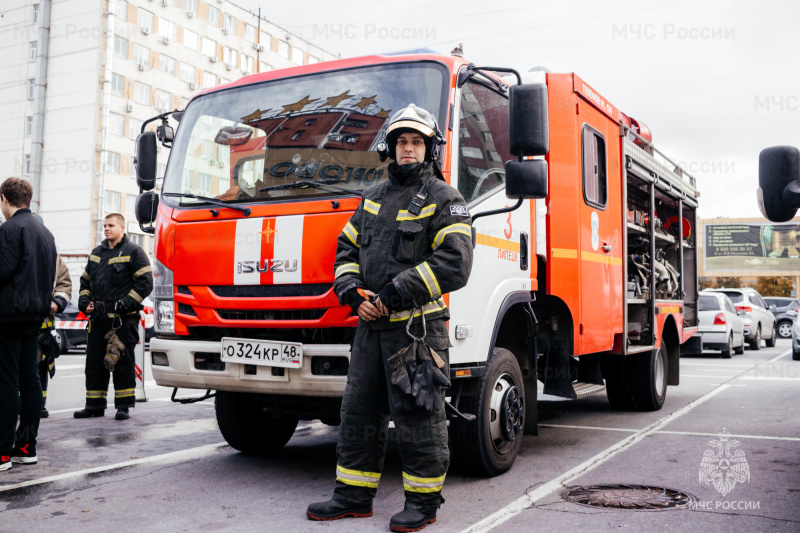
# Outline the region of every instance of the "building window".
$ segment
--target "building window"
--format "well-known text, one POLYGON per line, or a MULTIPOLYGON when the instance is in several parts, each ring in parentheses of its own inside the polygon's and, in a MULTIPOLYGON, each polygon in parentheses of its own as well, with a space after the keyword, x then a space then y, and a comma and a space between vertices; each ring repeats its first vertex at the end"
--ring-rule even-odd
POLYGON ((114 55, 121 58, 126 59, 128 58, 128 40, 115 34, 114 39, 114 55))
POLYGON ((36 79, 29 79, 28 92, 28 99, 31 100, 34 98, 35 80, 36 79))
POLYGON ((195 75, 196 70, 194 66, 184 62, 180 63, 180 79, 188 83, 192 83, 195 81, 196 73, 195 75))
POLYGON ((184 28, 183 35, 183 44, 187 47, 195 51, 199 50, 199 38, 198 34, 188 29, 184 28))
POLYGON ((120 203, 121 201, 121 193, 107 190, 105 192, 105 202, 104 209, 105 213, 119 213, 121 209, 120 203))
POLYGON ((124 123, 125 121, 124 116, 116 113, 110 112, 109 114, 108 131, 111 133, 122 136, 124 135, 124 123))
POLYGON ((296 47, 292 47, 292 61, 298 64, 303 64, 304 56, 303 51, 300 49, 296 47))
POLYGON ((34 6, 33 4, 32 17, 32 23, 37 25, 38 21, 39 9, 39 4, 35 4, 34 6))
POLYGON ((159 69, 166 74, 173 76, 175 75, 175 69, 176 61, 172 57, 166 56, 162 54, 159 59, 159 69))
POLYGON ((308 64, 314 64, 319 63, 319 59, 316 57, 309 55, 308 60, 308 64))
POLYGON ((26 136, 29 137, 31 136, 32 129, 33 117, 32 116, 28 116, 26 120, 26 136))
POLYGON ((585 202, 589 205, 602 209, 606 207, 607 193, 606 151, 604 138, 600 133, 584 124, 582 135, 583 186, 585 202))
POLYGON ((151 88, 149 85, 143 84, 139 82, 135 82, 134 87, 134 101, 146 105, 151 105, 151 88))
POLYGON ((127 17, 128 3, 126 0, 117 0, 116 4, 116 8, 114 13, 117 19, 124 21, 127 21, 127 17))
POLYGON ((194 183, 193 174, 192 170, 184 168, 183 175, 183 191, 185 192, 192 191, 194 187, 194 183))
POLYGON ((227 30, 230 34, 236 35, 237 19, 234 17, 226 13, 224 16, 223 29, 227 30))
POLYGON ((266 63, 262 62, 259 63, 260 68, 259 72, 267 72, 272 70, 272 66, 266 63))
POLYGON ((31 158, 30 154, 26 154, 25 157, 25 167, 24 172, 26 175, 30 174, 31 170, 31 158))
POLYGON ((111 88, 111 92, 113 95, 120 96, 124 96, 124 77, 121 75, 112 72, 111 88))
POLYGON ((252 57, 243 54, 241 57, 241 64, 242 70, 248 73, 252 73, 253 69, 254 61, 252 57))
POLYGON ((29 61, 32 62, 36 60, 37 51, 38 47, 38 42, 33 40, 30 44, 30 52, 29 61))
POLYGON ((119 153, 107 151, 105 155, 103 167, 103 172, 118 174, 120 167, 120 157, 119 153))
POLYGON ((131 217, 135 217, 135 206, 137 195, 126 194, 126 215, 131 217))
POLYGON ((197 187, 198 191, 207 195, 211 194, 211 183, 212 175, 203 173, 198 173, 198 183, 197 187))
POLYGON ((181 97, 181 110, 185 110, 190 100, 187 98, 181 97))
POLYGON ((213 87, 217 84, 216 76, 212 73, 206 72, 204 70, 203 77, 203 88, 205 89, 213 87))
POLYGON ((237 66, 237 51, 227 47, 223 47, 223 59, 226 65, 237 66))
POLYGON ((179 7, 179 0, 167 0, 167 5, 174 7, 179 7))
POLYGON ((206 21, 214 26, 219 27, 220 23, 220 12, 217 8, 207 4, 206 11, 206 21))
POLYGON ((156 94, 155 108, 161 111, 165 112, 170 109, 171 101, 171 94, 167 92, 157 89, 156 94))
POLYGON ((285 58, 285 59, 289 59, 290 47, 288 43, 281 41, 279 41, 278 51, 279 55, 285 58))
POLYGON ((248 41, 252 43, 256 43, 256 27, 249 24, 244 24, 244 38, 248 41))
POLYGON ((271 45, 272 39, 271 35, 261 30, 260 35, 260 39, 259 43, 264 46, 264 47, 266 51, 270 51, 271 49, 271 45))
POLYGON ((146 68, 150 66, 150 49, 145 47, 138 44, 134 44, 134 48, 133 61, 137 64, 146 68))
POLYGON ((153 21, 154 23, 153 13, 138 7, 138 13, 137 26, 145 33, 153 33, 153 21))
POLYGON ((202 53, 209 57, 216 57, 216 41, 203 37, 202 40, 202 53))
POLYGON ((141 132, 141 126, 142 128, 143 121, 130 117, 129 120, 128 133, 128 137, 135 140, 141 132))
POLYGON ((215 149, 214 151, 215 146, 213 142, 209 140, 203 140, 202 147, 202 157, 209 159, 214 159, 215 153, 215 149))
POLYGON ((165 37, 172 41, 176 41, 176 24, 162 17, 159 20, 159 28, 158 33, 161 37, 165 37))
POLYGON ((186 13, 192 13, 195 17, 198 13, 198 0, 183 0, 183 8, 186 13))

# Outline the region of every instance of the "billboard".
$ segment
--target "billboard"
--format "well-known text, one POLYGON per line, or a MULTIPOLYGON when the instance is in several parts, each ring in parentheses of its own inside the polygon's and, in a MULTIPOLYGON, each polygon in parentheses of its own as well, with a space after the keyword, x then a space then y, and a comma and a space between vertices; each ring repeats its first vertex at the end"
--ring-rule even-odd
POLYGON ((705 224, 704 229, 704 271, 725 270, 745 271, 800 270, 800 224, 794 223, 773 224, 766 223, 716 224, 705 224))

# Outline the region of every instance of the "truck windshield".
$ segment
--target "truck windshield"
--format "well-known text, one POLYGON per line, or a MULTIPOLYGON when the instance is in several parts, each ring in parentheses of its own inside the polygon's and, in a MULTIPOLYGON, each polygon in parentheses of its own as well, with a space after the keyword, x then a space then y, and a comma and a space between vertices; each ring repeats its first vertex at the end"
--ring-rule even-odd
MULTIPOLYGON (((233 88, 202 96, 192 101, 181 119, 163 183, 163 192, 190 194, 238 203, 280 201, 336 195, 328 187, 276 188, 260 192, 264 188, 304 180, 309 181, 341 179, 340 186, 359 191, 387 178, 388 161, 381 163, 376 150, 391 114, 411 103, 429 110, 442 125, 446 117, 448 89, 448 71, 443 65, 431 62, 392 64, 323 73, 233 88)), ((183 206, 204 204, 200 199, 180 198, 183 206)), ((178 201, 176 196, 166 201, 178 201)))

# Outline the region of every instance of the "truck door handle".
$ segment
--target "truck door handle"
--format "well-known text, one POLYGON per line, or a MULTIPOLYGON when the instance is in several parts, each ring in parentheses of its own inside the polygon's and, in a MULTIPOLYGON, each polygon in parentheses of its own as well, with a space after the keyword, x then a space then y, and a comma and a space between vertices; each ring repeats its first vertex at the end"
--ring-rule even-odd
POLYGON ((520 232, 520 270, 528 270, 528 234, 525 232, 520 232))
POLYGON ((612 247, 606 243, 603 244, 602 248, 605 253, 609 253, 612 249, 612 247))

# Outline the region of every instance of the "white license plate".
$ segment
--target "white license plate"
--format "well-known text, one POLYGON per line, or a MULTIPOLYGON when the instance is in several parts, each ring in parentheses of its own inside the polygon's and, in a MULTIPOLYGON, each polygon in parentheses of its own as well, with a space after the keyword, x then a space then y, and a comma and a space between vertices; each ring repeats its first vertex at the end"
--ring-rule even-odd
POLYGON ((289 368, 302 368, 303 347, 301 343, 291 343, 234 338, 222 338, 221 360, 227 362, 289 368))

